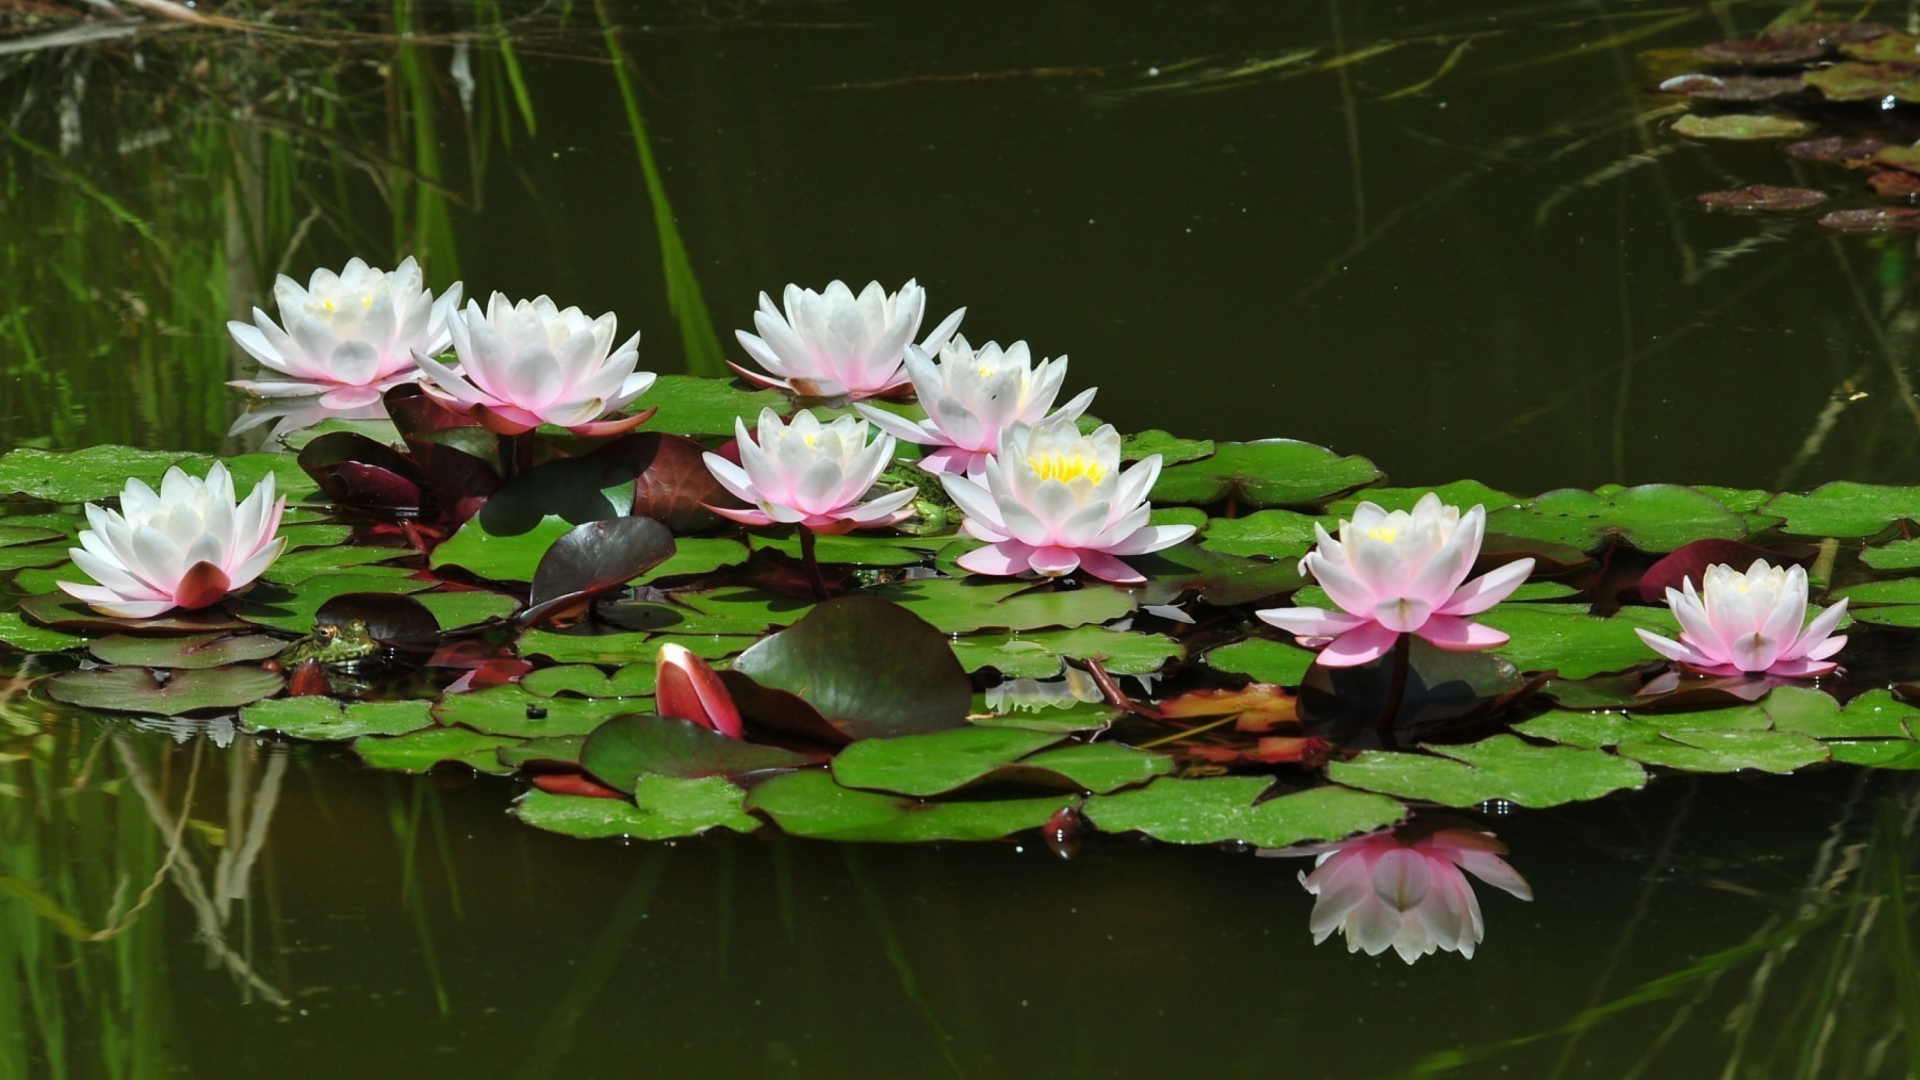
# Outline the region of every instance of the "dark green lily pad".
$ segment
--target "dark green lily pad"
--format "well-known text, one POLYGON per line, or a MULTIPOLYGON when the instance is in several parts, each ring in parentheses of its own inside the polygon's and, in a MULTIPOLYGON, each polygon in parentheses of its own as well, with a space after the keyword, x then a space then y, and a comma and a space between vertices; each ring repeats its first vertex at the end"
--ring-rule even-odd
POLYGON ((1296 560, 1271 561, 1267 559, 1230 555, 1187 542, 1153 554, 1129 557, 1129 563, 1150 579, 1144 585, 1135 586, 1135 600, 1143 604, 1170 604, 1191 590, 1211 605, 1228 606, 1246 604, 1296 590, 1303 584, 1296 560))
POLYGON ((748 548, 738 541, 729 539, 690 537, 676 537, 675 553, 664 562, 634 580, 635 584, 648 583, 667 578, 704 575, 723 568, 746 562, 750 556, 748 548))
POLYGON ((624 714, 608 721, 589 734, 580 754, 580 764, 599 781, 621 791, 631 793, 637 777, 668 776, 688 779, 714 776, 735 777, 768 770, 797 768, 811 763, 811 758, 782 748, 740 741, 690 721, 649 715, 624 714))
POLYGON ((245 707, 240 714, 240 724, 246 730, 256 732, 275 731, 294 738, 316 741, 349 741, 364 735, 397 736, 434 727, 430 700, 344 703, 326 696, 302 696, 265 700, 245 707))
POLYGON ((1365 751, 1349 761, 1330 763, 1328 778, 1358 788, 1455 807, 1469 807, 1495 798, 1529 807, 1538 808, 1596 799, 1615 791, 1642 788, 1647 777, 1640 765, 1600 750, 1563 746, 1537 747, 1511 735, 1497 735, 1472 745, 1427 748, 1432 754, 1365 751))
POLYGON ((528 692, 549 697, 565 694, 589 698, 642 698, 652 696, 655 686, 656 664, 648 662, 634 662, 623 666, 610 676, 592 664, 571 664, 545 668, 529 673, 522 678, 519 685, 528 692))
POLYGON ((1205 505, 1232 499, 1247 506, 1291 506, 1316 504, 1378 480, 1382 475, 1370 460, 1357 456, 1341 456, 1326 448, 1294 440, 1275 439, 1240 443, 1218 443, 1212 457, 1164 468, 1150 496, 1154 502, 1205 505))
POLYGON ((842 750, 832 763, 833 778, 843 787, 871 789, 921 797, 947 793, 982 779, 1025 756, 1061 741, 1059 735, 1012 729, 969 727, 936 733, 857 741, 842 750))
POLYGON ((645 778, 635 793, 638 806, 622 800, 551 794, 537 789, 526 794, 512 809, 521 821, 544 830, 584 839, 623 837, 654 841, 694 836, 717 828, 745 834, 757 830, 762 822, 740 808, 744 792, 723 778, 682 779, 667 777, 645 778))
MULTIPOLYGON (((1727 114, 1708 116, 1690 114, 1677 120, 1672 129, 1676 134, 1699 139, 1743 141, 1798 138, 1816 129, 1811 122, 1792 117, 1760 114, 1727 114)), ((1810 74, 1806 80, 1813 84, 1814 78, 1810 74)))
POLYGON ((1290 686, 1299 686, 1316 654, 1310 650, 1264 638, 1254 638, 1209 650, 1205 657, 1206 663, 1217 670, 1244 674, 1259 682, 1290 686))
POLYGON ((514 738, 483 734, 464 728, 432 728, 397 737, 365 736, 355 739, 351 745, 352 751, 371 767, 409 773, 423 773, 442 763, 461 764, 480 772, 503 775, 513 771, 500 763, 497 751, 522 741, 514 738))
POLYGON ((872 593, 896 603, 948 634, 964 634, 992 628, 1027 631, 1045 627, 1074 627, 1111 621, 1132 612, 1136 600, 1125 590, 1099 583, 1087 583, 1075 590, 1054 590, 1033 582, 924 579, 893 583, 872 593))
POLYGON ((312 629, 315 616, 322 606, 336 597, 356 593, 414 594, 432 588, 435 582, 392 576, 367 574, 364 568, 358 572, 318 575, 292 585, 270 584, 258 585, 238 600, 229 603, 233 614, 247 622, 297 634, 305 634, 312 629))
POLYGON ((1269 509, 1257 511, 1242 517, 1210 519, 1199 541, 1201 548, 1236 556, 1261 556, 1277 560, 1295 560, 1304 555, 1314 544, 1316 518, 1286 510, 1269 509))
POLYGON ((971 682, 940 630, 907 609, 878 597, 848 596, 822 603, 792 626, 761 641, 735 659, 731 670, 764 687, 797 695, 837 729, 855 738, 921 733, 964 725, 972 697, 971 682))
POLYGON ((588 734, 612 717, 637 710, 635 702, 624 699, 596 699, 565 697, 541 697, 512 684, 444 696, 432 711, 440 724, 448 726, 461 725, 485 734, 524 738, 588 734))
POLYGON ((1419 499, 1430 492, 1438 495, 1444 504, 1467 510, 1476 505, 1484 506, 1488 513, 1524 503, 1522 498, 1473 480, 1460 480, 1433 487, 1389 487, 1369 488, 1344 497, 1329 504, 1323 510, 1324 517, 1334 520, 1350 520, 1361 501, 1372 502, 1389 511, 1399 510, 1410 511, 1419 499))
POLYGON ((1920 521, 1920 487, 1897 487, 1861 484, 1847 481, 1836 481, 1822 486, 1807 495, 1784 493, 1775 496, 1762 509, 1784 519, 1783 530, 1796 535, 1847 538, 1872 536, 1898 521, 1920 521))
POLYGON ((237 666, 202 670, 181 670, 163 682, 149 669, 133 667, 106 668, 68 672, 51 677, 43 684, 48 694, 58 701, 93 709, 171 716, 200 711, 232 710, 278 693, 283 685, 280 676, 255 667, 237 666))
POLYGON ((461 526, 455 534, 434 548, 429 565, 436 570, 455 565, 483 578, 497 581, 530 582, 541 559, 552 545, 575 526, 558 515, 548 515, 530 530, 512 535, 495 535, 483 527, 481 516, 477 515, 461 526))
POLYGON ((633 663, 654 664, 660 643, 677 642, 709 661, 736 655, 755 643, 759 638, 742 635, 655 635, 632 632, 586 634, 533 630, 521 636, 519 650, 522 656, 543 658, 557 664, 589 664, 622 665, 633 663))
MULTIPOLYGON (((816 558, 821 564, 869 567, 898 567, 919 565, 925 561, 926 553, 947 543, 945 538, 867 536, 851 534, 821 536, 816 539, 816 558)), ((796 559, 802 557, 798 536, 756 537, 752 539, 753 548, 776 550, 796 559)))
POLYGON ((1488 515, 1488 531, 1592 550, 1613 534, 1645 552, 1663 553, 1703 538, 1741 539, 1747 532, 1744 518, 1709 495, 1694 488, 1665 484, 1654 484, 1631 488, 1604 487, 1591 492, 1575 489, 1561 489, 1544 494, 1520 507, 1505 509, 1488 515))
POLYGON ((213 668, 235 663, 263 660, 277 654, 289 644, 284 640, 259 634, 239 635, 215 633, 180 637, 159 637, 116 634, 97 639, 88 648, 95 658, 107 664, 132 665, 154 668, 187 669, 213 668))
POLYGON ((981 634, 953 640, 951 649, 970 673, 990 666, 1009 678, 1047 678, 1061 673, 1064 658, 1100 659, 1107 670, 1115 674, 1149 674, 1184 655, 1184 648, 1176 640, 1161 634, 1116 631, 1092 625, 1070 629, 1011 634, 981 634))
POLYGON ((558 539, 541 559, 531 584, 529 608, 543 611, 619 588, 669 559, 675 550, 674 537, 664 524, 646 517, 623 517, 580 524, 558 539))
POLYGON ((824 770, 805 770, 776 777, 756 787, 747 797, 746 808, 767 814, 788 834, 807 838, 873 842, 902 842, 992 840, 1041 826, 1059 810, 1079 804, 1078 795, 984 801, 929 802, 839 787, 824 770))
POLYGON ((661 375, 639 403, 659 410, 644 426, 649 431, 684 435, 730 436, 735 434, 735 417, 744 418, 751 429, 763 408, 771 408, 784 417, 794 411, 794 403, 788 395, 773 390, 743 391, 735 388, 726 380, 695 376, 661 375))
POLYGON ((1473 620, 1511 635, 1510 642, 1492 651, 1527 672, 1557 670, 1562 678, 1576 680, 1662 660, 1634 632, 1637 626, 1673 639, 1679 632, 1678 622, 1666 608, 1626 607, 1608 619, 1589 615, 1585 604, 1503 603, 1473 620))
POLYGON ((1097 828, 1112 833, 1139 831, 1170 843, 1203 844, 1238 842, 1267 847, 1284 847, 1306 842, 1336 840, 1388 826, 1404 818, 1408 811, 1397 799, 1328 784, 1255 803, 1273 784, 1265 777, 1221 777, 1191 780, 1162 777, 1141 789, 1087 798, 1082 811, 1097 828))
POLYGON ((1154 454, 1161 455, 1163 467, 1201 459, 1216 453, 1216 443, 1211 440, 1197 440, 1181 438, 1159 429, 1150 429, 1122 437, 1121 456, 1122 461, 1135 461, 1154 454))

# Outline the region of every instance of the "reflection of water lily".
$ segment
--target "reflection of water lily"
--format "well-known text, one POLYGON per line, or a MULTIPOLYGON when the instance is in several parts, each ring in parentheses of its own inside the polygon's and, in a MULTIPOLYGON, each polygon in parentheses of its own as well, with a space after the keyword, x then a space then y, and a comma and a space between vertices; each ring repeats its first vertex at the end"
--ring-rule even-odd
POLYGON ((1465 619, 1491 608, 1523 583, 1535 563, 1531 558, 1516 560, 1463 585, 1478 555, 1485 529, 1485 509, 1478 505, 1463 514, 1430 491, 1410 511, 1387 511, 1370 501, 1359 504, 1351 521, 1340 522, 1337 541, 1316 523, 1317 545, 1300 563, 1341 610, 1333 611, 1310 607, 1257 610, 1260 619, 1300 637, 1308 645, 1325 644, 1317 662, 1328 667, 1354 666, 1377 659, 1392 648, 1402 633, 1414 633, 1440 648, 1467 651, 1504 645, 1508 635, 1465 619))
POLYGON ((659 647, 656 664, 655 711, 659 716, 691 721, 736 739, 743 738, 742 718, 729 693, 712 667, 683 646, 667 642, 659 647))
POLYGON ((496 291, 483 312, 476 301, 450 323, 452 343, 461 365, 457 371, 418 351, 414 358, 430 380, 426 389, 461 412, 469 412, 495 433, 516 435, 548 423, 588 436, 610 435, 633 428, 649 414, 612 422, 598 419, 628 405, 656 381, 653 372, 636 372, 638 332, 615 347, 616 318, 611 312, 591 320, 577 307, 561 309, 547 296, 513 304, 496 291))
POLYGON ((58 582, 59 588, 103 614, 125 618, 149 618, 177 608, 196 609, 212 605, 231 591, 252 583, 281 553, 286 541, 276 535, 286 500, 275 498, 275 479, 270 472, 237 507, 231 478, 224 465, 215 463, 204 481, 174 467, 167 470, 158 493, 141 480, 130 478, 122 494, 119 512, 88 503, 85 509, 91 528, 79 532, 80 547, 68 551, 76 566, 100 584, 93 585, 58 582))
POLYGON ((985 690, 984 697, 987 708, 995 713, 1040 712, 1052 708, 1070 708, 1076 705, 1101 701, 1104 696, 1091 674, 1071 666, 1065 666, 1061 678, 1044 680, 1028 679, 1007 680, 985 690))
MULTIPOLYGON (((773 377, 733 365, 744 377, 763 385, 787 389, 804 396, 862 398, 892 393, 909 383, 903 368, 905 352, 918 332, 925 310, 925 292, 911 279, 896 294, 888 294, 878 281, 871 282, 856 296, 844 282, 835 279, 822 293, 790 284, 784 292, 784 314, 764 292, 754 319, 759 335, 736 331, 739 342, 773 377)), ((938 353, 959 326, 965 308, 952 312, 920 345, 927 354, 938 353)))
MULTIPOLYGON (((1035 369, 1026 342, 1016 342, 1004 350, 992 341, 975 351, 961 335, 940 350, 938 366, 917 346, 907 348, 905 366, 928 418, 916 424, 879 408, 856 404, 858 410, 880 428, 908 442, 936 447, 918 463, 927 471, 966 473, 981 479, 986 461, 995 449, 1002 431, 1015 422, 1032 425, 1047 417, 1067 372, 1067 357, 1044 360, 1035 369)), ((1086 411, 1096 392, 1089 388, 1060 408, 1061 415, 1077 418, 1086 411)))
POLYGON ((237 344, 274 375, 266 379, 236 381, 228 384, 262 398, 307 398, 303 408, 280 410, 266 416, 245 416, 235 427, 240 431, 272 418, 281 419, 277 434, 329 417, 368 418, 381 416, 381 395, 391 387, 418 377, 413 351, 438 354, 450 344, 449 319, 459 304, 462 286, 455 282, 436 301, 413 258, 408 258, 389 274, 355 257, 339 272, 316 269, 306 287, 282 274, 273 290, 283 328, 256 307, 253 324, 233 321, 227 325, 237 344))
POLYGON ((1828 659, 1845 647, 1847 635, 1831 636, 1848 605, 1844 597, 1803 626, 1808 608, 1808 581, 1805 570, 1797 565, 1782 569, 1758 558, 1744 573, 1720 563, 1706 569, 1701 590, 1697 592, 1690 578, 1683 580, 1683 590, 1666 589, 1667 600, 1682 629, 1678 642, 1636 627, 1642 641, 1665 657, 1709 674, 1765 673, 1785 677, 1817 676, 1834 670, 1838 664, 1828 659))
POLYGON ((1508 850, 1491 833, 1466 826, 1417 822, 1340 842, 1264 852, 1268 855, 1318 855, 1314 871, 1300 874, 1301 883, 1316 899, 1309 926, 1318 945, 1338 930, 1346 936, 1349 951, 1377 955, 1392 947, 1407 964, 1435 951, 1457 951, 1469 959, 1484 936, 1484 920, 1467 873, 1524 901, 1533 898, 1528 885, 1500 856, 1508 850))
POLYGON ((739 466, 714 453, 705 454, 705 462, 715 478, 735 496, 754 505, 752 509, 709 507, 715 512, 747 525, 798 524, 826 534, 893 525, 912 515, 908 505, 918 492, 913 486, 867 502, 860 502, 890 462, 896 440, 882 433, 869 445, 866 421, 844 415, 823 426, 810 410, 801 410, 786 424, 772 409, 764 409, 755 434, 750 436, 743 420, 736 418, 737 443, 741 459, 739 466))
POLYGON ((940 476, 948 492, 965 513, 964 531, 990 545, 962 555, 957 564, 974 573, 1013 576, 1030 570, 1052 578, 1084 568, 1091 576, 1117 583, 1137 583, 1146 579, 1121 558, 1161 550, 1187 539, 1196 530, 1190 525, 1149 525, 1150 507, 1146 499, 1161 469, 1161 456, 1151 454, 1123 472, 1120 468, 1120 438, 1112 425, 1104 425, 1090 435, 1079 434, 1072 416, 1057 413, 1035 425, 1015 424, 1003 431, 996 455, 984 465, 984 483, 949 473, 940 476))

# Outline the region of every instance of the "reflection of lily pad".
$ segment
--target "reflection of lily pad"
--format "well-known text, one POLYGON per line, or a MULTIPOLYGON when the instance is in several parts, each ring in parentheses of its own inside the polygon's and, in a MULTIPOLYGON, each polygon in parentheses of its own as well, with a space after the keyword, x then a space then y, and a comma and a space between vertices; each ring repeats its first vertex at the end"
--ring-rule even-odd
POLYGON ((741 808, 744 792, 721 776, 691 780, 665 777, 648 777, 636 788, 636 805, 619 799, 605 799, 530 791, 514 806, 513 813, 525 823, 552 832, 584 839, 627 837, 644 840, 662 840, 692 836, 718 828, 741 833, 754 832, 762 823, 741 808))
POLYGON ((1428 747, 1434 754, 1367 751, 1348 761, 1330 763, 1327 775, 1336 782, 1406 798, 1419 799, 1456 807, 1469 807, 1494 798, 1536 808, 1595 799, 1618 790, 1639 788, 1645 784, 1645 771, 1637 764, 1598 750, 1564 746, 1536 747, 1512 735, 1496 735, 1473 745, 1428 747))
POLYGON ((1283 506, 1315 504, 1381 478, 1373 463, 1360 456, 1341 456, 1323 447, 1291 440, 1275 439, 1240 443, 1219 443, 1212 457, 1164 468, 1150 496, 1157 503, 1212 504, 1230 499, 1249 506, 1283 506))
POLYGON ((66 703, 92 709, 172 716, 198 711, 231 710, 277 693, 282 685, 280 676, 255 667, 238 666, 221 668, 177 671, 163 682, 148 668, 118 667, 68 672, 48 679, 44 685, 49 696, 66 703))
POLYGON ((1061 809, 1078 804, 1078 795, 984 801, 931 802, 839 787, 825 771, 807 770, 776 777, 756 787, 748 796, 746 807, 768 814, 784 830, 794 836, 848 841, 909 842, 944 840, 988 840, 1039 827, 1061 809))
POLYGON ((1404 818, 1407 809, 1393 798, 1329 785, 1255 802, 1273 783, 1265 777, 1222 777, 1202 779, 1162 778, 1138 790, 1088 798, 1083 811, 1096 827, 1107 832, 1139 831, 1171 843, 1208 844, 1236 841, 1267 847, 1283 847, 1304 842, 1334 840, 1384 827, 1404 818))

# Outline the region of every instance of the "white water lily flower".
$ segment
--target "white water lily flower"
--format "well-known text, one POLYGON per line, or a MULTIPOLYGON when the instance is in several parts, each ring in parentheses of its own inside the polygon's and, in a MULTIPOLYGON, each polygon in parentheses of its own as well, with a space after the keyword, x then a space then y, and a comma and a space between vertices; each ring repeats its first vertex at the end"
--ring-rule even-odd
POLYGON ((1009 576, 1030 570, 1052 578, 1083 568, 1094 577, 1117 583, 1137 583, 1146 579, 1120 558, 1161 550, 1185 540, 1196 531, 1191 525, 1150 526, 1148 495, 1161 469, 1161 455, 1150 455, 1123 472, 1120 468, 1120 436, 1110 424, 1081 436, 1072 417, 1057 413, 1035 425, 1013 424, 1002 433, 997 452, 984 466, 984 483, 947 472, 940 477, 949 494, 967 515, 962 529, 991 545, 963 554, 957 564, 974 573, 1009 576))
POLYGON ((273 418, 281 418, 280 433, 324 417, 367 418, 381 415, 381 396, 387 389, 418 377, 413 352, 442 353, 450 344, 449 319, 458 307, 463 286, 456 281, 438 299, 423 286, 422 271, 410 257, 389 273, 354 258, 338 273, 323 268, 314 271, 306 288, 284 274, 277 278, 273 293, 284 329, 259 308, 253 309, 254 324, 232 321, 227 326, 237 344, 272 374, 267 379, 234 381, 228 384, 261 398, 312 398, 298 407, 280 409, 266 417, 243 416, 235 427, 236 432, 273 418))
MULTIPOLYGON (((822 293, 791 284, 784 291, 784 314, 763 291, 754 320, 758 335, 735 331, 740 344, 772 377, 731 364, 742 376, 761 385, 786 389, 805 397, 850 397, 856 399, 890 394, 904 388, 909 380, 903 369, 906 347, 913 343, 925 313, 925 292, 911 279, 896 294, 888 294, 877 280, 869 283, 857 297, 843 281, 835 280, 822 293)), ((919 346, 928 354, 938 353, 957 329, 966 309, 952 312, 919 346)))
MULTIPOLYGON (((856 409, 883 430, 912 443, 937 447, 917 463, 928 471, 966 473, 979 481, 1003 431, 1013 423, 1035 424, 1048 416, 1066 375, 1068 360, 1065 355, 1033 366, 1027 343, 1019 340, 1004 350, 992 341, 975 351, 963 336, 957 336, 939 352, 938 366, 918 345, 906 349, 905 367, 928 418, 917 424, 882 409, 856 403, 856 409)), ((1059 409, 1059 414, 1076 419, 1089 408, 1096 391, 1088 388, 1059 409)))
POLYGON ((1787 677, 1810 677, 1829 673, 1839 665, 1829 658, 1844 649, 1848 636, 1831 634, 1849 605, 1844 597, 1807 623, 1809 585, 1805 570, 1797 564, 1783 569, 1757 558, 1744 573, 1724 564, 1711 565, 1705 570, 1702 588, 1697 592, 1691 578, 1683 579, 1683 590, 1666 589, 1667 600, 1682 629, 1677 641, 1637 627, 1636 632, 1647 645, 1669 659, 1712 675, 1765 674, 1787 677))
POLYGON ((489 430, 513 436, 548 423, 590 436, 618 434, 643 422, 652 411, 619 421, 602 421, 598 418, 623 408, 650 388, 657 376, 650 372, 636 371, 638 332, 615 347, 616 317, 610 312, 591 320, 577 307, 560 308, 546 295, 515 304, 496 291, 484 312, 475 301, 449 323, 452 343, 461 365, 457 371, 420 352, 413 357, 429 380, 425 389, 458 411, 471 413, 489 430))
POLYGON ((231 477, 223 464, 215 463, 204 481, 174 467, 167 470, 158 493, 141 480, 130 478, 121 496, 121 509, 115 512, 90 503, 85 508, 91 528, 79 532, 80 547, 68 551, 75 565, 98 582, 97 586, 58 581, 58 587, 101 613, 120 618, 148 618, 176 608, 200 609, 253 582, 279 555, 287 542, 276 535, 286 499, 275 497, 275 479, 270 472, 237 507, 231 477))
POLYGON ((801 410, 787 424, 771 409, 763 409, 756 432, 750 435, 742 419, 736 418, 737 444, 742 462, 738 465, 715 453, 705 453, 705 461, 713 476, 733 495, 754 505, 752 509, 707 507, 717 513, 747 525, 800 524, 818 533, 839 533, 853 529, 891 526, 911 516, 917 488, 910 487, 867 502, 861 501, 890 462, 896 441, 883 433, 869 445, 867 423, 853 416, 842 416, 823 426, 810 410, 801 410))

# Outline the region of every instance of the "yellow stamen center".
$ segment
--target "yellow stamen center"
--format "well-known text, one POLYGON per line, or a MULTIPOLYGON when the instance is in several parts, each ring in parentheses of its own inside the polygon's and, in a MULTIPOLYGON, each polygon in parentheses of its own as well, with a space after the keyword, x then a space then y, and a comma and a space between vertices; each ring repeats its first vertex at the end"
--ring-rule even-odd
POLYGON ((1390 544, 1396 540, 1398 533, 1397 529, 1384 525, 1371 528, 1366 532, 1369 537, 1380 542, 1390 544))
POLYGON ((1042 480, 1052 479, 1068 482, 1080 477, 1085 477, 1097 485, 1105 475, 1106 469, 1096 460, 1077 454, 1069 456, 1055 451, 1028 457, 1027 463, 1042 480))

